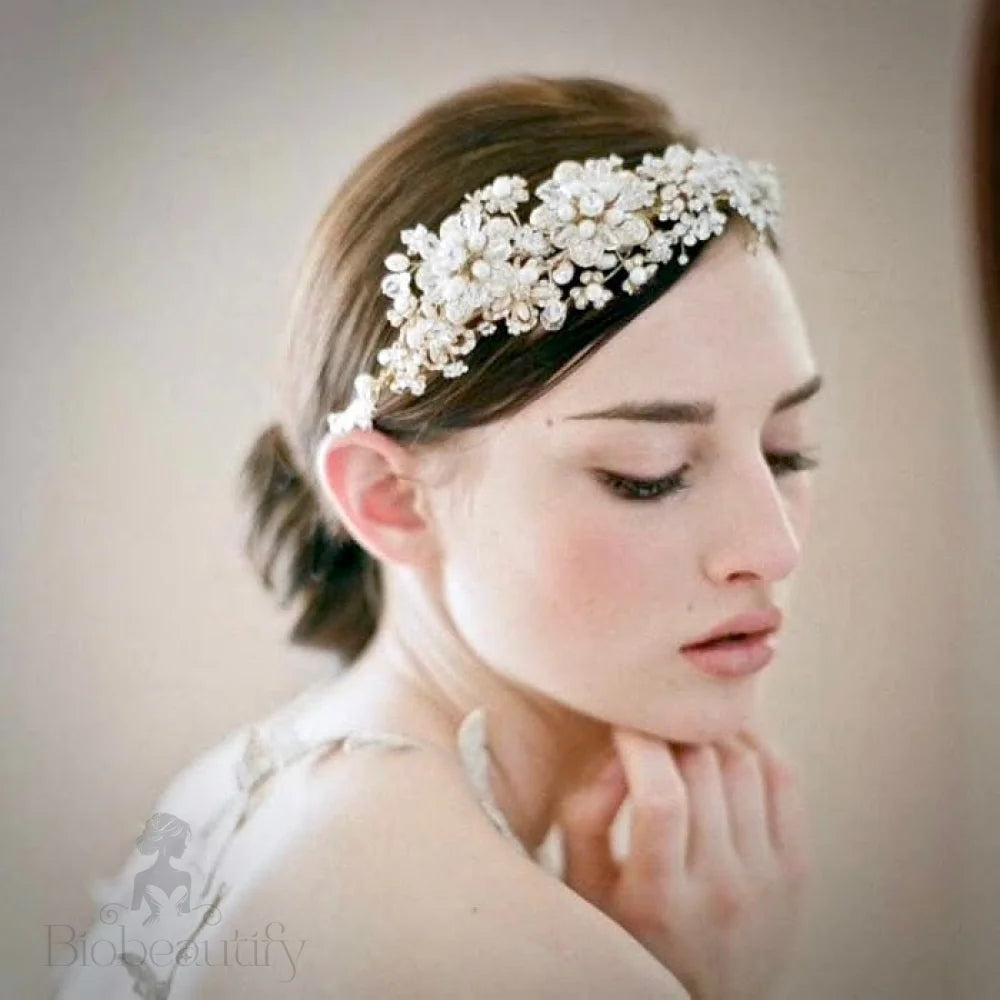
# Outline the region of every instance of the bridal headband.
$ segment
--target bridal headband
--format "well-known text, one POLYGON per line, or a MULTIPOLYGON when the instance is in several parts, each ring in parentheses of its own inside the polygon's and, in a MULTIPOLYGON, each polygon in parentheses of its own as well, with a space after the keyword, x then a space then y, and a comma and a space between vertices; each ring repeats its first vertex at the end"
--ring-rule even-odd
POLYGON ((624 169, 621 156, 562 162, 533 192, 539 202, 525 222, 518 217, 517 206, 529 199, 526 181, 518 175, 501 175, 464 198, 459 210, 445 218, 436 234, 419 224, 399 234, 405 250, 388 255, 380 291, 393 301, 385 316, 399 332, 394 344, 377 352, 380 372, 357 374, 350 405, 327 416, 328 433, 338 435, 356 428, 371 429, 382 390, 422 395, 430 371, 452 379, 469 370, 463 359, 481 337, 493 335, 501 321, 514 337, 541 325, 546 332, 561 329, 571 308, 602 308, 613 296, 606 283, 622 268, 627 273, 620 287, 632 296, 651 278, 658 266, 676 257, 680 265, 688 263, 687 248, 722 232, 727 218, 722 206, 745 217, 757 231, 747 249, 756 254, 767 228, 775 229, 781 210, 781 189, 772 164, 745 161, 717 151, 673 143, 660 155, 646 153, 634 170, 624 169))

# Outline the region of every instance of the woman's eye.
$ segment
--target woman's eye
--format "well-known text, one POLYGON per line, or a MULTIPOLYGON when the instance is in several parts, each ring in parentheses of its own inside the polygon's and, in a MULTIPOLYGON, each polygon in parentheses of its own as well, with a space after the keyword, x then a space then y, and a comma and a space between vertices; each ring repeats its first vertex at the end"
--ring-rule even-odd
MULTIPOLYGON (((665 476, 653 479, 643 479, 625 476, 609 472, 601 472, 600 477, 612 492, 628 500, 649 501, 678 493, 691 487, 691 483, 684 481, 684 475, 690 468, 690 464, 686 464, 665 476)), ((818 468, 820 463, 818 458, 799 451, 791 452, 773 452, 767 455, 767 459, 776 476, 818 468)))
POLYGON ((691 467, 686 464, 679 469, 663 477, 650 480, 624 476, 609 472, 602 472, 598 475, 613 493, 628 500, 646 501, 681 492, 691 486, 683 480, 683 475, 691 467))
POLYGON ((821 464, 818 456, 799 451, 770 453, 767 457, 769 462, 778 474, 805 471, 817 468, 821 464))

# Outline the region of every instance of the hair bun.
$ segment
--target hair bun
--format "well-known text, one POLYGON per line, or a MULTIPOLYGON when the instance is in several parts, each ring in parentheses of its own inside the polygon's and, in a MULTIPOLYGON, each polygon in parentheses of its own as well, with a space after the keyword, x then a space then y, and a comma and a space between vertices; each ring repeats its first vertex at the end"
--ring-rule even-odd
POLYGON ((360 649, 357 619, 372 617, 367 605, 378 592, 377 581, 371 579, 375 563, 346 531, 336 532, 327 524, 314 488, 298 467, 281 423, 270 424, 257 436, 243 464, 241 473, 242 493, 250 508, 250 524, 244 549, 266 590, 277 591, 282 608, 297 600, 302 609, 289 637, 294 644, 331 648, 352 658, 360 649))

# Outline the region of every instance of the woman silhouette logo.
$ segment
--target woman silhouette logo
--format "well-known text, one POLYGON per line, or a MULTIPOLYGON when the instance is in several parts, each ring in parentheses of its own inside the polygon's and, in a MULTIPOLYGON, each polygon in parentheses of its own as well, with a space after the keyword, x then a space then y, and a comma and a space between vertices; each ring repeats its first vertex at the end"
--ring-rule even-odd
POLYGON ((136 842, 138 850, 144 854, 156 853, 157 857, 149 867, 136 873, 134 878, 131 910, 139 910, 144 900, 148 904, 150 912, 143 922, 143 926, 158 922, 164 909, 171 914, 186 914, 190 912, 191 879, 189 873, 173 867, 173 858, 182 856, 192 833, 188 823, 169 813, 156 812, 149 818, 136 842))

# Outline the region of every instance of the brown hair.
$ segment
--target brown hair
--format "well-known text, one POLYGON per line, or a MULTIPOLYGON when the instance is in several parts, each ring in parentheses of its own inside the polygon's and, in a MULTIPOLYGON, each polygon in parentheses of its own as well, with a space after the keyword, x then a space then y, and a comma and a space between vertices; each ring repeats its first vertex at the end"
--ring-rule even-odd
MULTIPOLYGON (((485 81, 435 102, 368 154, 347 178, 326 209, 311 238, 291 313, 283 395, 284 421, 267 426, 254 443, 242 466, 242 485, 252 513, 246 548, 265 586, 274 590, 276 565, 283 558, 281 604, 301 601, 301 612, 290 635, 291 642, 333 650, 349 663, 359 654, 375 630, 381 604, 380 567, 321 502, 313 471, 313 455, 324 433, 326 413, 348 405, 358 372, 376 372, 375 355, 398 335, 384 316, 390 301, 381 292, 385 256, 400 249, 399 232, 421 222, 434 232, 467 194, 501 174, 521 174, 532 190, 564 159, 579 160, 616 153, 632 168, 645 152, 660 152, 673 141, 698 146, 694 133, 681 129, 663 99, 609 80, 521 75, 485 81)), ((423 396, 387 394, 374 427, 400 443, 431 445, 461 430, 510 415, 551 388, 669 288, 686 269, 671 260, 636 296, 618 292, 602 310, 572 310, 563 328, 552 334, 495 335, 480 339, 466 359, 470 370, 458 379, 431 378, 423 396)), ((706 244, 687 249, 692 264, 706 244)), ((520 207, 525 219, 534 201, 520 207)), ((767 242, 778 250, 773 232, 767 242)))

